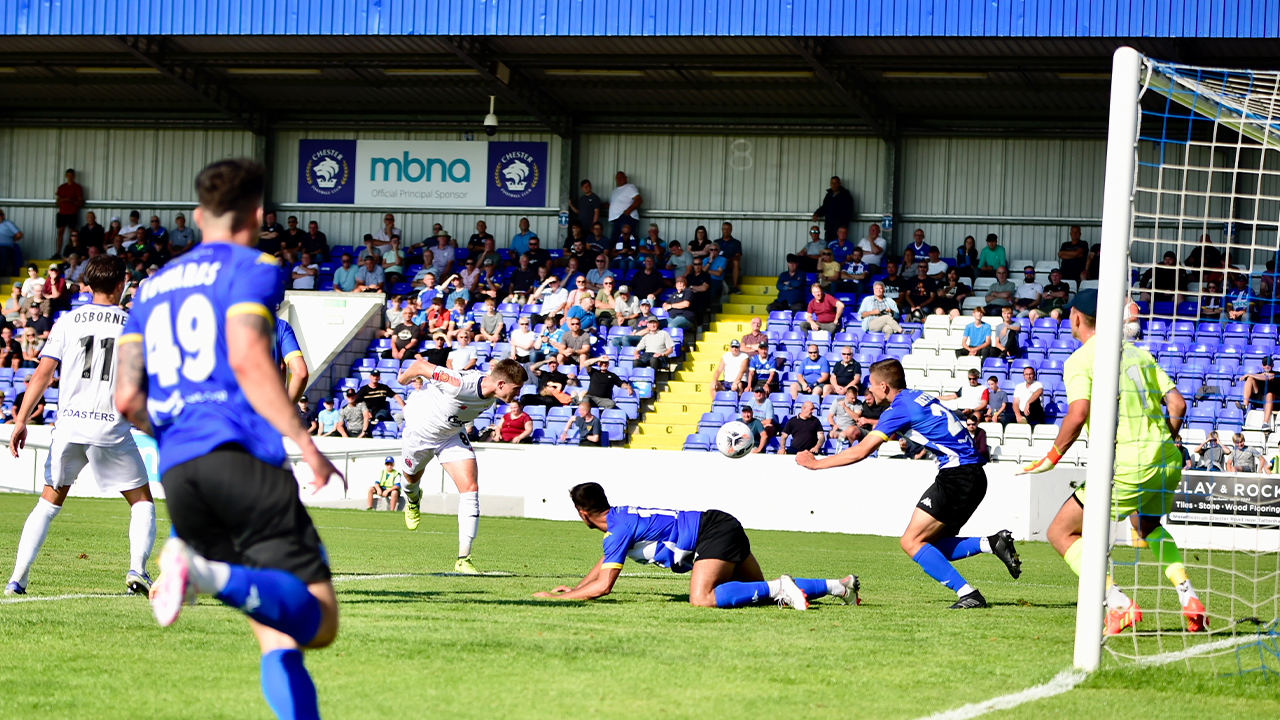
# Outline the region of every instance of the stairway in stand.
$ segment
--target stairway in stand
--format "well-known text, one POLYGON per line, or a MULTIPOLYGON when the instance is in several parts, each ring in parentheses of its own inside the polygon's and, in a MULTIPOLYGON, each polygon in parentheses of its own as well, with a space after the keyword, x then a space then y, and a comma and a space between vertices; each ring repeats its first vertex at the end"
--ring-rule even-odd
POLYGON ((711 410, 713 395, 710 384, 711 377, 722 355, 727 352, 730 341, 750 332, 750 321, 755 315, 767 320, 767 307, 776 293, 774 278, 752 276, 741 278, 740 292, 731 295, 719 313, 712 318, 709 328, 698 340, 694 349, 688 352, 679 370, 673 367, 673 375, 655 401, 653 410, 647 412, 631 436, 628 448, 681 450, 687 436, 695 433, 702 414, 711 410))

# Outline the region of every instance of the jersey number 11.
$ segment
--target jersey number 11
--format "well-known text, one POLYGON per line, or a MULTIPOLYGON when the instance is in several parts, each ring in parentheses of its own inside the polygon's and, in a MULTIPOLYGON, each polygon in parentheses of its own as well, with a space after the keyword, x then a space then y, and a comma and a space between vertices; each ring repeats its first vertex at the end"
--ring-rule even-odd
MULTIPOLYGON (((96 344, 103 350, 103 359, 100 377, 101 381, 107 382, 111 381, 113 352, 116 338, 107 337, 96 344)), ((80 340, 84 347, 84 366, 81 375, 82 379, 91 379, 95 348, 95 336, 89 335, 80 340)))

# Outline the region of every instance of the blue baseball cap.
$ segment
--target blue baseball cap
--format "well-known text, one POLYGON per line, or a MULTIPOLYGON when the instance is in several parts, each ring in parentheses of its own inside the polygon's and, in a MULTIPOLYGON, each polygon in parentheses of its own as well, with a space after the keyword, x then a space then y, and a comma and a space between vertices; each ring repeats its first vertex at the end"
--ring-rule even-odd
POLYGON ((394 460, 392 456, 387 456, 384 460, 384 464, 393 464, 394 460))
POLYGON ((1097 289, 1090 288, 1079 291, 1064 308, 1069 311, 1073 309, 1078 311, 1085 315, 1092 317, 1097 317, 1097 289))

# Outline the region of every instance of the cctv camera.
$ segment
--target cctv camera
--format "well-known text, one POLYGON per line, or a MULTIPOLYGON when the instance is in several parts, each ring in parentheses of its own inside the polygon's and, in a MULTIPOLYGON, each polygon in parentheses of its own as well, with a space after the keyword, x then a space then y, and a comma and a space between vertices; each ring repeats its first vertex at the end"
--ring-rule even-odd
POLYGON ((490 96, 490 112, 484 117, 483 124, 486 134, 491 137, 496 135, 498 124, 498 118, 494 112, 495 96, 490 96))

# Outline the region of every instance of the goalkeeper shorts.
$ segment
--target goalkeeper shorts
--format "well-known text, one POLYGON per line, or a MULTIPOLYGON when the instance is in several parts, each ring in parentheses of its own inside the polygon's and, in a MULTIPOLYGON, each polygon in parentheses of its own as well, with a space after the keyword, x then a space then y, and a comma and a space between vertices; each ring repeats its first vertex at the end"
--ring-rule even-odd
MULTIPOLYGON (((1116 473, 1112 491, 1112 514, 1114 521, 1122 520, 1136 513, 1142 516, 1160 517, 1169 513, 1173 507, 1174 496, 1181 481, 1181 459, 1179 453, 1176 459, 1170 458, 1169 464, 1155 464, 1137 471, 1116 473)), ((1085 499, 1085 486, 1081 485, 1072 496, 1083 506, 1085 499)))

